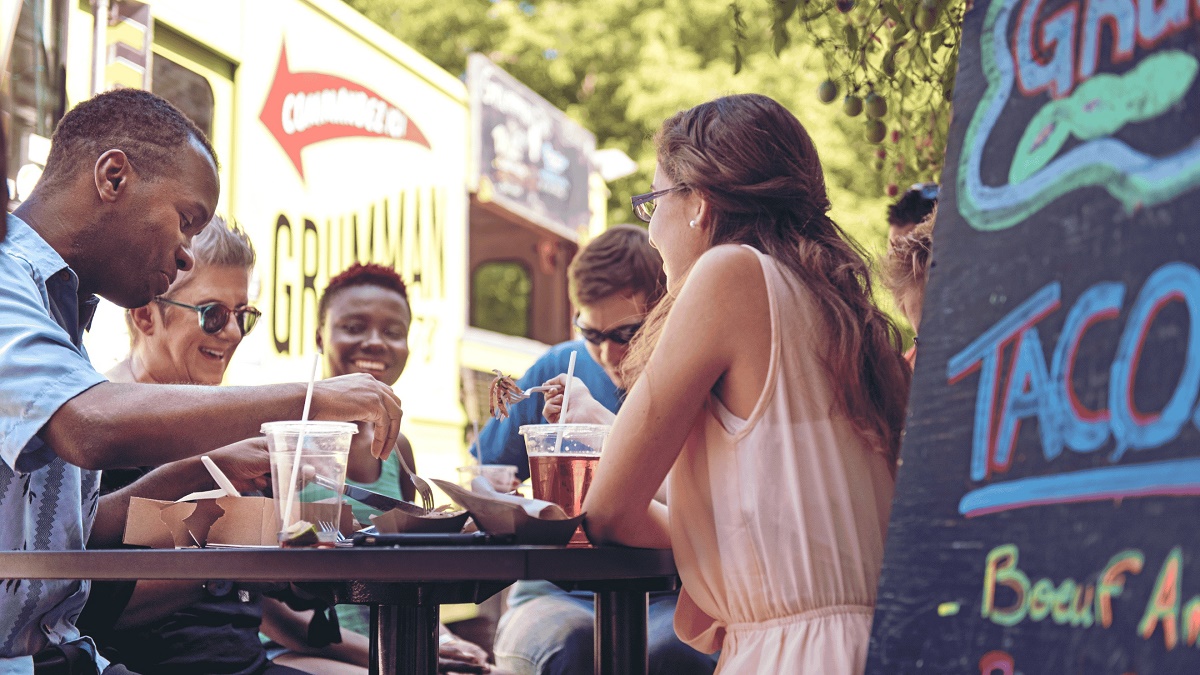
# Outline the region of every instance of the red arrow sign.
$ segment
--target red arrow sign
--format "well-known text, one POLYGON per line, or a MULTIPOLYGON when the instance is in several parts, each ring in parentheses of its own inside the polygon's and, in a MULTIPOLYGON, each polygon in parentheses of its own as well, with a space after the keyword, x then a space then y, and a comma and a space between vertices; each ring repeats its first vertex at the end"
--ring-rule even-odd
POLYGON ((322 73, 289 71, 285 45, 281 53, 274 81, 259 118, 275 137, 303 179, 304 173, 300 153, 306 146, 328 140, 346 137, 377 137, 408 141, 430 149, 430 144, 422 132, 404 111, 366 87, 337 76, 322 73))

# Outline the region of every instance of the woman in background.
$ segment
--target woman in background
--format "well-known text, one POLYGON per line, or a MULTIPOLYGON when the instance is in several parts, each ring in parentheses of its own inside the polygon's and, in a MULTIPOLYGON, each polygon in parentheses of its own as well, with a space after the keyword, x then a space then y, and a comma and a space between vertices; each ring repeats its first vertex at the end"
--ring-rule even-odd
POLYGON ((901 357, 896 326, 872 303, 868 267, 860 252, 830 218, 822 170, 812 140, 794 116, 775 101, 759 95, 737 95, 699 105, 667 120, 656 137, 658 164, 650 193, 633 198, 636 213, 650 224, 650 238, 663 256, 669 292, 639 333, 624 364, 635 383, 616 421, 585 502, 587 536, 594 542, 672 549, 684 584, 674 619, 682 640, 705 653, 720 650, 719 673, 860 673, 864 667, 907 396, 909 370, 901 357), (668 478, 667 506, 652 500, 664 478, 668 478))

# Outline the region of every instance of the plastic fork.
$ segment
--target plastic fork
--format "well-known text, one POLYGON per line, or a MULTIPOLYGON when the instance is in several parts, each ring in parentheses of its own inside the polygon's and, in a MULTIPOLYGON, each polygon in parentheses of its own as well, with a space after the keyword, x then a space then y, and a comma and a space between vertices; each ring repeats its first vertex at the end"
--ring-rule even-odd
POLYGON ((539 385, 520 392, 515 392, 505 395, 505 400, 511 405, 530 398, 535 393, 543 393, 554 388, 553 386, 539 385))
POLYGON ((422 505, 427 511, 433 511, 435 503, 432 489, 427 481, 417 475, 408 465, 402 454, 395 450, 395 453, 401 466, 409 476, 413 483, 417 492, 421 499, 422 505))
POLYGON ((337 525, 331 521, 318 520, 318 526, 323 533, 335 535, 335 540, 340 543, 346 541, 346 537, 341 532, 337 525))

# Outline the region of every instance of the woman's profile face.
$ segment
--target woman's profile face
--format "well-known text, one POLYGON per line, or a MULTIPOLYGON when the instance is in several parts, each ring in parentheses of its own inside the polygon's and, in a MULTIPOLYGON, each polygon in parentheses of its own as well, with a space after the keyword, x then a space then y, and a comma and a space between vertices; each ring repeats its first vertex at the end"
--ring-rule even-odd
POLYGON ((355 373, 368 373, 385 384, 393 385, 402 373, 409 357, 408 335, 412 320, 411 311, 405 298, 396 291, 373 285, 356 285, 337 290, 330 299, 325 320, 318 339, 326 355, 326 375, 331 377, 355 373))
MULTIPOLYGON (((663 195, 657 198, 649 226, 649 235, 652 246, 659 251, 663 259, 664 270, 669 283, 681 277, 709 246, 700 223, 692 228, 691 223, 700 217, 699 203, 700 199, 693 191, 681 190, 663 195)), ((665 190, 676 186, 659 164, 656 169, 651 191, 665 190)))
MULTIPOLYGON (((150 311, 151 330, 141 336, 138 348, 147 375, 155 382, 212 385, 220 384, 232 357, 243 337, 233 313, 219 332, 210 335, 201 328, 198 313, 191 309, 153 302, 150 311)), ((166 296, 174 301, 195 306, 211 303, 221 303, 232 309, 246 306, 248 302, 249 271, 238 267, 201 265, 180 274, 166 296)))

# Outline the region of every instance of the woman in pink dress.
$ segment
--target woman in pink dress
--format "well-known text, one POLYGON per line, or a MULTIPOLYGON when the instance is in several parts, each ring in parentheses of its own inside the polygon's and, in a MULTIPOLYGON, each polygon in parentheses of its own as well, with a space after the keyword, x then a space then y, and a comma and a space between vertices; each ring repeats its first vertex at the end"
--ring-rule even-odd
POLYGON ((829 217, 823 174, 812 140, 794 116, 772 99, 754 94, 718 98, 667 119, 657 137, 658 163, 651 193, 634 198, 635 213, 650 223, 650 238, 662 255, 671 293, 650 316, 625 363, 635 384, 619 414, 585 503, 587 532, 592 541, 673 549, 684 587, 674 621, 680 637, 700 651, 722 651, 718 671, 733 673, 861 673, 864 666, 909 382, 895 325, 872 303, 868 267, 860 251, 829 217), (667 506, 652 500, 666 478, 667 506))

